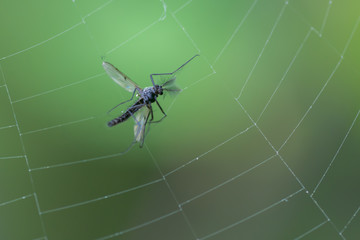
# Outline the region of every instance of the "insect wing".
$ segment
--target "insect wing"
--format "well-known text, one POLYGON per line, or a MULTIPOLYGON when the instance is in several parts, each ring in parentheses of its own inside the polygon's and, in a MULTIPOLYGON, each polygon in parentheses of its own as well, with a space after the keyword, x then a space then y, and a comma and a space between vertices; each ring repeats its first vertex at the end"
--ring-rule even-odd
POLYGON ((115 67, 111 64, 107 62, 103 62, 103 67, 109 76, 118 84, 126 90, 130 92, 133 92, 136 88, 140 89, 132 80, 123 73, 121 72, 115 67))
POLYGON ((142 147, 144 140, 145 135, 145 131, 147 120, 149 116, 150 111, 148 107, 143 107, 136 113, 135 117, 136 121, 135 120, 134 130, 135 140, 140 143, 140 147, 142 147))
POLYGON ((166 81, 162 86, 163 90, 164 90, 170 94, 170 95, 174 95, 182 91, 176 84, 175 82, 176 78, 175 75, 174 77, 166 81))
MULTIPOLYGON (((196 57, 200 55, 196 54, 179 67, 174 71, 170 73, 159 73, 153 74, 151 75, 153 80, 154 80, 155 84, 163 86, 167 84, 165 83, 174 83, 176 76, 179 76, 182 72, 185 66, 186 65, 196 57)), ((180 91, 181 90, 177 87, 176 86, 176 91, 180 91)), ((174 90, 173 88, 172 90, 174 90)))

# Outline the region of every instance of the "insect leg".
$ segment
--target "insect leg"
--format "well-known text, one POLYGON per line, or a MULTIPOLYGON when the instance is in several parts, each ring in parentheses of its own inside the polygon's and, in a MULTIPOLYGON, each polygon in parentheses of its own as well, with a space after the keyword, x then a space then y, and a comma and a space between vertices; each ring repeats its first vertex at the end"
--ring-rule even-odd
POLYGON ((126 150, 120 153, 122 155, 128 152, 136 142, 137 141, 133 141, 126 150))
MULTIPOLYGON (((162 121, 165 117, 167 117, 166 113, 164 112, 161 106, 155 98, 155 100, 156 102, 161 111, 164 115, 160 120, 154 121, 150 121, 150 123, 158 123, 162 121)), ((151 111, 152 113, 152 108, 151 111)))
POLYGON ((145 135, 147 135, 150 129, 151 123, 153 123, 153 121, 154 117, 152 107, 150 103, 148 107, 150 111, 149 114, 151 114, 151 118, 148 125, 145 135))
POLYGON ((132 100, 135 94, 136 90, 136 88, 133 92, 132 96, 129 100, 122 102, 119 104, 118 104, 106 113, 108 113, 108 114, 118 107, 119 106, 123 104, 132 100))
POLYGON ((159 73, 151 74, 150 76, 153 86, 155 86, 154 79, 153 81, 153 76, 169 75, 171 75, 175 73, 182 68, 188 63, 196 57, 200 55, 198 54, 195 55, 191 58, 188 60, 174 71, 170 73, 159 73))
POLYGON ((151 104, 149 104, 148 107, 150 111, 151 117, 150 122, 152 122, 154 118, 153 112, 151 104))
MULTIPOLYGON (((126 150, 120 153, 122 155, 128 152, 133 146, 136 142, 136 137, 137 137, 139 133, 134 137, 134 139, 126 150)), ((134 119, 137 125, 140 127, 140 125, 138 121, 136 119, 134 115, 130 112, 131 115, 134 119)), ((139 106, 144 106, 145 104, 146 103, 142 104, 139 106)), ((134 106, 132 107, 128 109, 130 109, 136 107, 134 106)))
POLYGON ((146 126, 148 122, 148 118, 149 118, 151 112, 152 118, 153 118, 152 110, 150 107, 150 111, 147 116, 146 119, 144 126, 144 130, 143 129, 144 133, 144 136, 142 140, 142 141, 139 146, 140 146, 141 149, 143 147, 144 139, 145 141, 145 136, 146 136, 148 131, 145 131, 146 130, 146 126))
MULTIPOLYGON (((144 132, 144 136, 142 142, 140 144, 140 149, 143 145, 143 144, 145 137, 145 131, 146 125, 148 121, 149 116, 150 112, 147 116, 146 119, 144 126, 144 129, 142 130, 140 123, 139 123, 134 115, 134 114, 131 113, 131 110, 130 113, 130 114, 133 118, 135 122, 138 127, 138 130, 134 137, 134 141, 133 141, 132 145, 135 143, 137 138, 141 132, 139 131, 143 131, 144 132)), ((139 108, 146 106, 144 107, 148 107, 149 106, 145 103, 138 105, 135 107, 141 107, 139 108)))
MULTIPOLYGON (((144 103, 142 104, 130 107, 128 110, 136 107, 139 107, 139 109, 144 106, 146 106, 146 103, 144 103)), ((131 113, 131 111, 129 112, 130 114, 134 119, 134 120, 139 127, 139 123, 136 119, 134 115, 134 114, 131 113)))

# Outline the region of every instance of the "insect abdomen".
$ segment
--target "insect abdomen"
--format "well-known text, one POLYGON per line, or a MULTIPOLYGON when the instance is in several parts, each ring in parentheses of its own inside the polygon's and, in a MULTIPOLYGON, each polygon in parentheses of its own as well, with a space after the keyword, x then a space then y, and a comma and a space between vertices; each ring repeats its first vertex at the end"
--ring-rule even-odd
POLYGON ((108 122, 108 126, 111 127, 123 122, 128 119, 131 115, 132 114, 128 113, 128 111, 126 112, 122 115, 108 122))
POLYGON ((138 101, 123 114, 120 116, 108 122, 108 127, 111 127, 116 125, 125 121, 138 111, 143 105, 143 100, 141 99, 138 101))

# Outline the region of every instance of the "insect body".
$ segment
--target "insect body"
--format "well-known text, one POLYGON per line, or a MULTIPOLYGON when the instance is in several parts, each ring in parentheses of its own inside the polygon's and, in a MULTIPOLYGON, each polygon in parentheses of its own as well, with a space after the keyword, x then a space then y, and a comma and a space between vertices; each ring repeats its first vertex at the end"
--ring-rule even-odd
POLYGON ((108 126, 111 127, 123 122, 131 117, 135 120, 134 131, 134 142, 139 142, 141 148, 143 144, 145 135, 145 130, 147 123, 157 123, 163 120, 167 116, 157 100, 158 96, 162 95, 166 92, 177 93, 182 90, 175 85, 176 78, 174 74, 178 71, 194 58, 199 55, 195 55, 173 72, 169 73, 153 74, 150 75, 152 86, 143 89, 138 86, 128 77, 111 64, 107 62, 103 62, 103 66, 108 75, 118 84, 128 91, 132 93, 132 97, 128 100, 117 105, 112 109, 110 111, 123 104, 132 100, 136 92, 138 92, 137 97, 139 99, 120 116, 108 122, 108 126), (163 114, 163 117, 157 121, 153 121, 154 117, 153 114, 152 103, 155 102, 163 114), (155 84, 152 76, 166 76, 171 77, 160 85, 155 84))
POLYGON ((156 87, 147 87, 142 90, 141 94, 141 98, 130 107, 125 113, 107 123, 109 127, 115 126, 115 125, 125 121, 130 117, 133 115, 145 105, 148 106, 152 103, 155 102, 158 95, 163 95, 163 91, 162 86, 156 85, 154 86, 156 87))
POLYGON ((130 117, 136 113, 139 109, 141 109, 144 103, 144 99, 140 99, 130 107, 125 113, 118 117, 108 122, 108 126, 111 127, 116 125, 125 121, 130 117))

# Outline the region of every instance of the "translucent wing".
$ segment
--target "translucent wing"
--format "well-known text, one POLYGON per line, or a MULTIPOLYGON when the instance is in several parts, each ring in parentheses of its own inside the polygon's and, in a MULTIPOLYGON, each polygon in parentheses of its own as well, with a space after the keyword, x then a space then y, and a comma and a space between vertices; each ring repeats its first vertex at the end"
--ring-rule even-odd
POLYGON ((175 80, 176 82, 176 78, 174 75, 174 77, 170 79, 163 83, 162 87, 164 91, 170 93, 168 94, 173 95, 177 94, 183 90, 181 89, 176 85, 175 80))
POLYGON ((136 88, 140 89, 133 81, 128 78, 125 74, 121 72, 115 67, 111 64, 107 62, 103 62, 103 67, 109 76, 118 84, 126 90, 130 92, 133 92, 136 88))
POLYGON ((149 116, 150 111, 148 107, 144 106, 146 107, 142 107, 136 114, 135 117, 136 121, 134 126, 134 130, 135 140, 140 143, 140 147, 142 147, 144 140, 145 135, 145 131, 147 120, 149 116))
MULTIPOLYGON (((176 78, 176 76, 179 76, 182 72, 185 66, 186 65, 196 57, 200 55, 196 54, 179 67, 174 71, 170 73, 157 73, 151 74, 151 77, 155 84, 163 86, 167 83, 172 83, 173 85, 176 78)), ((172 89, 169 91, 180 91, 180 90, 177 86, 176 89, 172 89)))

